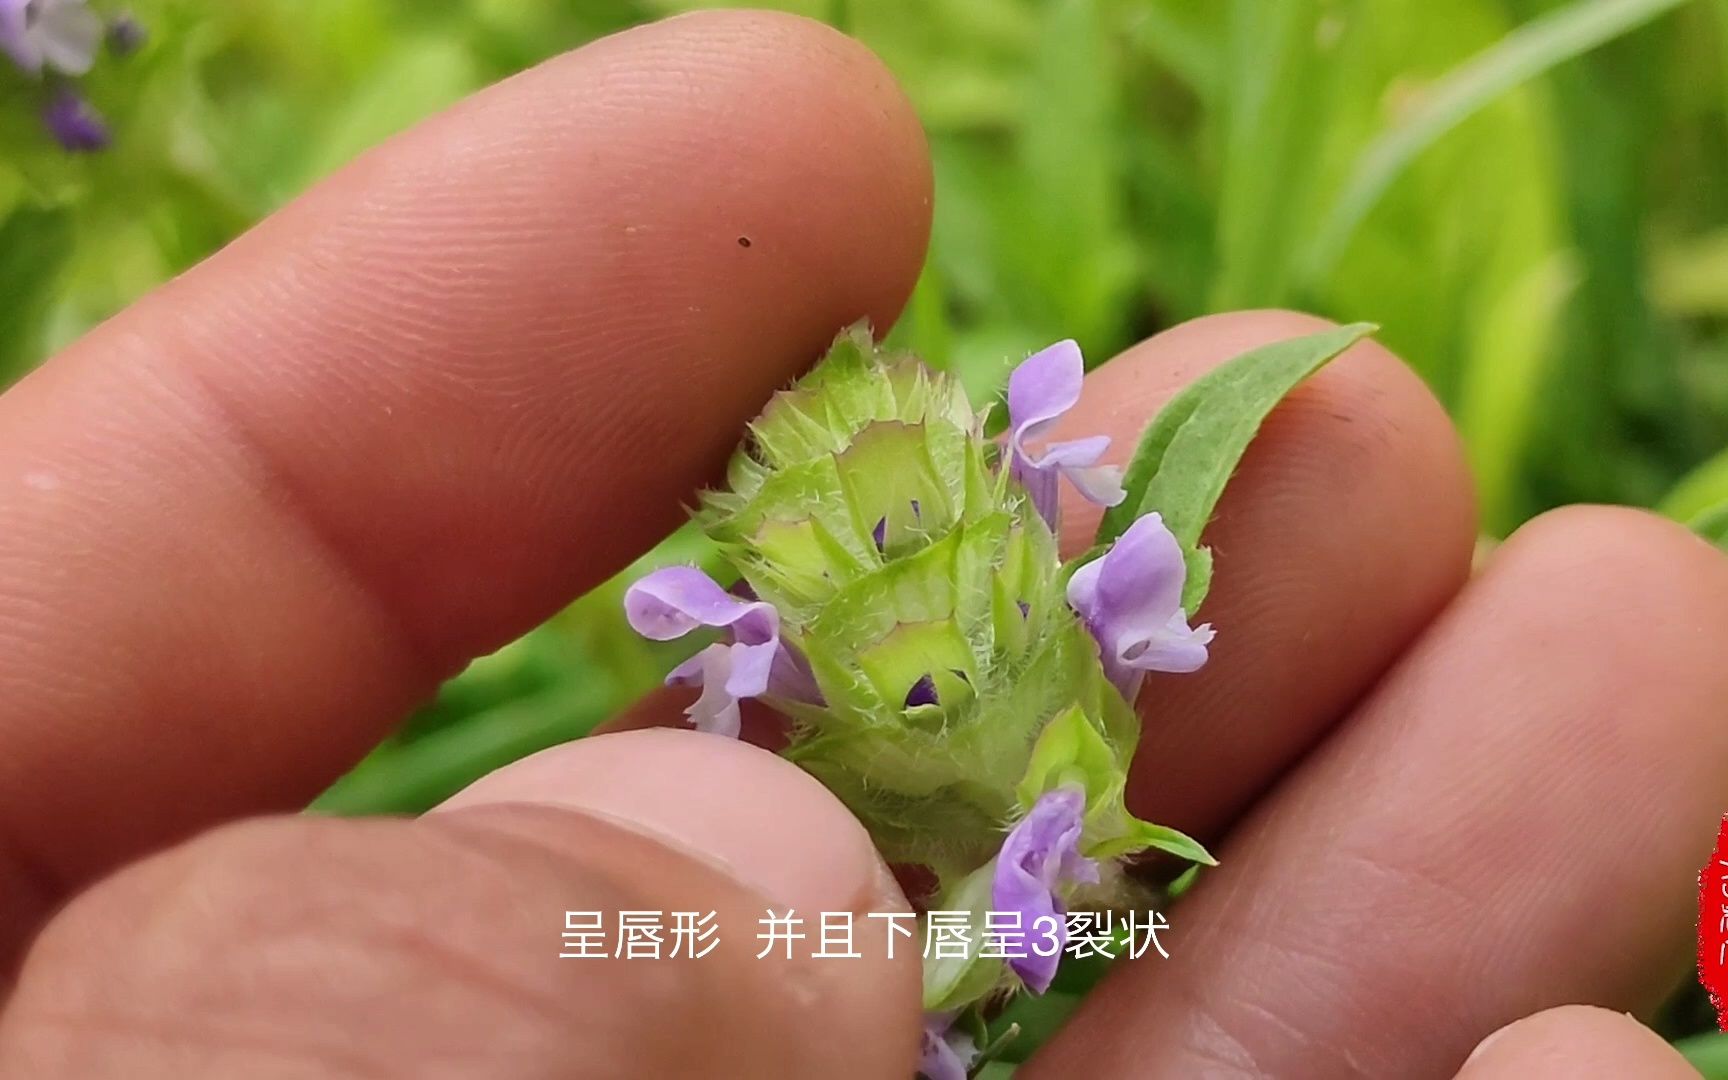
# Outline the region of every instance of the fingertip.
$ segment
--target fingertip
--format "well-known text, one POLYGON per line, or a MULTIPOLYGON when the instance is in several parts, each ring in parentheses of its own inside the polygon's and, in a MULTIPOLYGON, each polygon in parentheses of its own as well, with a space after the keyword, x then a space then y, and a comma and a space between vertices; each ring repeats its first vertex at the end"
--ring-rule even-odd
MULTIPOLYGON (((613 45, 645 48, 663 56, 667 68, 692 72, 692 89, 712 93, 706 79, 752 86, 754 100, 769 103, 784 120, 773 131, 756 131, 739 140, 746 159, 800 156, 827 166, 826 178, 811 176, 809 193, 786 189, 775 204, 791 226, 800 225, 808 209, 798 203, 824 186, 846 191, 858 234, 870 237, 870 252, 854 264, 877 289, 864 311, 880 332, 894 323, 922 268, 932 224, 935 181, 927 138, 915 107, 883 60, 857 39, 821 21, 788 11, 724 9, 692 11, 601 40, 613 45)), ((736 246, 759 255, 773 250, 780 224, 756 230, 741 221, 736 246)))
POLYGON ((1474 1050, 1456 1075, 1461 1080, 1618 1080, 1627 1076, 1655 1080, 1696 1080, 1698 1074, 1679 1053, 1648 1028, 1627 1014, 1588 1005, 1567 1005, 1546 1010, 1507 1025, 1488 1036, 1474 1050))
POLYGON ((547 749, 483 777, 433 811, 448 812, 500 804, 532 804, 574 810, 606 818, 714 864, 772 900, 804 912, 882 910, 906 910, 905 901, 860 823, 812 776, 781 758, 742 741, 698 732, 649 728, 599 735, 547 749))
MULTIPOLYGON (((1550 559, 1576 572, 1616 580, 1636 579, 1643 587, 1728 598, 1728 557, 1679 523, 1650 511, 1634 507, 1580 504, 1561 507, 1543 513, 1525 523, 1495 550, 1489 564, 1520 557, 1528 550, 1545 550, 1550 559)), ((1728 602, 1708 605, 1728 611, 1728 602)))

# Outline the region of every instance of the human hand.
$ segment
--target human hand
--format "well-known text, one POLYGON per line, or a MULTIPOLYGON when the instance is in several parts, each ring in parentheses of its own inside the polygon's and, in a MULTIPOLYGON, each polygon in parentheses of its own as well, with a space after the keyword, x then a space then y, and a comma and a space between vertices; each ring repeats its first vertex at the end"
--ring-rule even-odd
MULTIPOLYGON (((915 118, 878 64, 838 34, 786 17, 734 14, 683 18, 604 41, 495 88, 368 156, 201 267, 95 332, 0 399, 0 602, 5 723, 0 726, 0 923, 18 979, 0 1027, 0 1076, 907 1076, 917 1055, 917 959, 757 960, 745 941, 696 961, 558 960, 565 910, 712 910, 737 939, 766 907, 865 912, 904 905, 855 822, 804 773, 746 745, 680 732, 619 733, 564 746, 499 772, 421 821, 256 817, 300 807, 466 660, 518 634, 665 534, 763 399, 859 315, 887 324, 908 294, 928 237, 930 176, 915 118)), ((1213 842, 1223 862, 1174 913, 1169 960, 1121 966, 1025 1075, 1446 1075, 1484 1034, 1527 1012, 1571 1001, 1647 1009, 1687 951, 1694 884, 1727 779, 1728 565, 1677 528, 1628 510, 1568 509, 1526 527, 1466 586, 1475 524, 1454 434, 1421 383, 1379 346, 1366 343, 1330 366, 1274 413, 1209 530, 1219 574, 1204 616, 1221 630, 1206 671, 1161 685, 1136 775, 1136 810, 1213 842)), ((1141 345, 1096 375, 1071 427, 1115 434, 1119 450, 1183 380, 1245 348, 1312 328, 1302 316, 1248 312, 1189 323, 1141 345)), ((1484 1050, 1473 1076, 1529 1076, 1558 1043, 1617 1075, 1684 1067, 1651 1036, 1610 1015, 1549 1013, 1484 1050)), ((1092 524, 1077 505, 1066 514, 1076 545, 1092 524)), ((1581 1058, 1552 1065, 1556 1075, 1589 1075, 1581 1058)))

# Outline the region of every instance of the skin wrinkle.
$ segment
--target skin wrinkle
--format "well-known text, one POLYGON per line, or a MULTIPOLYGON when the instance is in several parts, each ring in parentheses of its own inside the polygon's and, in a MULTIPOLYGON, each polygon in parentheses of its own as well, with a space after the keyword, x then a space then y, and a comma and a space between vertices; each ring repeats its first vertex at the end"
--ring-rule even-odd
MULTIPOLYGON (((714 13, 630 32, 510 80, 370 153, 198 268, 174 280, 26 379, 0 404, 0 475, 53 474, 56 487, 0 489, 0 507, 16 525, 0 543, 10 603, 0 603, 0 638, 28 638, 0 667, 12 714, 0 733, 0 833, 52 866, 52 880, 75 881, 221 817, 296 805, 314 794, 432 689, 435 675, 512 637, 618 567, 673 525, 690 490, 720 466, 743 420, 846 322, 867 313, 885 327, 911 290, 928 233, 930 172, 916 117, 872 56, 832 31, 782 14, 714 13)), ((28 891, 0 911, 38 911, 28 891)))
POLYGON ((1684 954, 1695 898, 1693 876, 1714 833, 1715 797, 1728 770, 1728 736, 1714 720, 1728 677, 1709 657, 1728 636, 1728 562, 1672 524, 1632 511, 1584 508, 1545 514, 1515 536, 1334 737, 1263 803, 1219 853, 1224 867, 1203 878, 1184 906, 1184 923, 1199 929, 1176 942, 1180 962, 1150 975, 1131 966, 1114 974, 1046 1053, 1070 1068, 1113 1073, 1161 1051, 1171 1075, 1224 1054, 1181 1015, 1198 1007, 1272 1075, 1335 1076, 1349 1067, 1370 1075, 1434 1076, 1455 1068, 1481 1034, 1536 1009, 1581 999, 1633 1010, 1654 1006, 1666 988, 1650 975, 1684 954), (1256 1011, 1270 1008, 1301 1027, 1304 1046, 1270 1038, 1256 1011), (1343 965, 1331 994, 1316 994, 1311 954, 1329 952, 1343 965), (1600 940, 1605 906, 1621 913, 1612 929, 1614 947, 1591 955, 1580 943, 1600 940), (1129 1014, 1150 1018, 1114 1047, 1098 1036, 1129 1014), (1616 853, 1636 849, 1649 869, 1636 875, 1612 873, 1616 853), (1438 1017, 1406 1010, 1411 998, 1437 1003, 1438 1017), (1596 907, 1567 902, 1588 888, 1603 901, 1596 907), (1644 793, 1658 775, 1666 776, 1660 801, 1644 793))
MULTIPOLYGON (((863 968, 756 960, 739 946, 719 962, 596 968, 555 960, 521 913, 570 903, 620 910, 678 909, 689 896, 719 907, 723 926, 768 902, 734 882, 718 888, 714 869, 617 826, 570 810, 495 805, 442 814, 421 823, 288 819, 230 827, 122 875, 58 922, 53 950, 88 950, 111 958, 141 952, 117 986, 77 990, 80 968, 61 962, 54 968, 73 983, 45 997, 41 980, 7 1018, 7 1047, 17 1055, 21 1030, 43 1039, 37 1008, 89 1041, 106 1032, 167 1032, 184 1037, 181 1053, 209 1047, 276 1047, 275 1031, 292 1030, 311 1055, 341 1044, 348 1024, 374 1012, 400 988, 419 987, 412 1053, 378 1031, 379 1057, 358 1060, 356 1073, 383 1075, 463 1075, 461 1064, 492 1067, 519 1056, 524 1067, 542 1069, 576 1047, 591 1068, 604 1058, 653 1072, 657 1060, 681 1075, 702 1043, 703 1023, 684 1041, 669 1037, 645 1065, 638 1042, 619 1043, 614 1034, 672 1015, 694 1017, 747 1004, 748 1024, 776 1030, 832 1029, 832 1010, 856 992, 863 968), (282 888, 317 866, 323 888, 310 894, 282 888), (201 962, 209 954, 252 957, 246 975, 232 965, 201 962), (188 967, 201 975, 190 984, 161 978, 188 967), (162 984, 161 994, 128 994, 127 984, 162 984), (77 1002, 91 1006, 92 1025, 76 1026, 77 1002), (469 940, 444 942, 442 932, 467 927, 469 940), (502 1058, 487 1049, 497 1039, 508 1051, 502 1058), (192 1027, 175 1026, 182 1015, 200 1018, 192 1027), (250 983, 257 991, 236 996, 233 987, 250 983)), ((833 1043, 816 1050, 761 1041, 753 1062, 778 1076, 829 1068, 833 1043)), ((228 1068, 257 1076, 256 1061, 242 1056, 228 1068)), ((868 955, 881 944, 866 926, 859 948, 868 955)), ((906 986, 915 1006, 916 978, 906 986)))
POLYGON ((66 1040, 87 1043, 127 1040, 152 1043, 192 1043, 207 1050, 239 1052, 249 1069, 248 1077, 260 1077, 259 1068, 268 1063, 310 1067, 318 1071, 298 1074, 325 1077, 386 1077, 391 1075, 393 1048, 379 1047, 369 1052, 365 1044, 346 1039, 309 1043, 300 1032, 258 1031, 245 1024, 229 1024, 207 1015, 162 1014, 144 1018, 134 1014, 91 1011, 63 1014, 48 1011, 31 1014, 32 1023, 50 1031, 64 1028, 66 1040))
POLYGON ((215 434, 215 438, 247 464, 241 467, 255 476, 253 506, 286 529, 299 534, 313 563, 323 563, 335 585, 348 587, 349 603, 343 604, 363 625, 359 637, 374 643, 390 659, 382 664, 409 685, 435 685, 460 670, 460 660, 436 655, 355 563, 315 512, 316 502, 297 487, 291 473, 280 465, 261 444, 252 441, 244 424, 235 416, 196 365, 186 364, 174 369, 186 391, 183 396, 193 415, 205 418, 197 426, 215 434))

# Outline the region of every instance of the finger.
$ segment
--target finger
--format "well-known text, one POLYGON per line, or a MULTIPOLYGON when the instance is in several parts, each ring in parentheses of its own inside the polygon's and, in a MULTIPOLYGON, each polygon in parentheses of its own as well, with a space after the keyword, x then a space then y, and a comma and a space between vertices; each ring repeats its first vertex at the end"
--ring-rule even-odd
MULTIPOLYGON (((1473 500, 1457 438, 1440 406, 1409 368, 1375 342, 1357 345, 1294 392, 1271 416, 1234 477, 1204 538, 1216 555, 1215 587, 1199 615, 1219 631, 1208 666, 1195 675, 1151 676, 1140 704, 1148 715, 1130 795, 1139 814, 1210 838, 1349 708, 1464 582, 1474 543, 1473 500)), ((1311 316, 1262 310, 1199 319, 1153 337, 1090 374, 1081 402, 1053 438, 1109 434, 1116 461, 1129 458, 1144 426, 1169 398, 1204 372, 1253 347, 1309 333, 1329 325, 1311 316)), ((679 724, 694 692, 681 688, 654 693, 614 725, 679 724)), ((1065 552, 1071 556, 1088 548, 1100 513, 1069 491, 1063 510, 1065 552)), ((773 736, 776 727, 754 724, 745 734, 773 736)))
POLYGON ((770 14, 719 13, 669 21, 603 41, 495 87, 371 154, 201 267, 108 324, 0 400, 0 638, 0 697, 0 830, 15 864, 0 876, 0 926, 24 925, 63 888, 129 855, 228 815, 303 804, 467 656, 499 644, 607 575, 676 522, 681 501, 720 463, 760 402, 851 319, 891 320, 916 274, 929 221, 928 169, 916 120, 880 65, 858 45, 812 22, 770 14))
POLYGON ((43 1078, 402 1077, 827 1076, 869 1078, 912 1075, 919 1032, 919 967, 911 949, 888 961, 881 921, 864 913, 905 909, 861 828, 817 783, 789 764, 744 745, 692 733, 649 732, 602 737, 554 749, 483 781, 449 810, 418 820, 265 819, 231 826, 145 861, 96 886, 50 924, 30 954, 0 1030, 0 1074, 43 1078), (618 911, 644 912, 670 928, 672 911, 715 912, 713 950, 698 959, 668 955, 676 938, 664 931, 661 958, 562 958, 565 912, 603 912, 614 952, 618 911), (810 937, 787 962, 779 948, 758 960, 757 923, 768 907, 811 915, 810 937), (857 959, 810 959, 818 911, 855 914, 857 959))
POLYGON ((1457 1076, 1459 1080, 1621 1080, 1632 1077, 1642 1080, 1697 1080, 1699 1075, 1678 1052, 1648 1028, 1627 1015, 1603 1009, 1575 1005, 1551 1009, 1517 1021, 1491 1035, 1475 1050, 1457 1076))
MULTIPOLYGON (((1196 674, 1149 676, 1139 702, 1146 721, 1131 780, 1130 803, 1141 816, 1211 838, 1342 716, 1454 594, 1467 577, 1475 535, 1473 496, 1456 435, 1438 402, 1408 367, 1379 344, 1368 340, 1352 348, 1299 387, 1273 411, 1236 471, 1203 538, 1215 555, 1214 586, 1196 617, 1218 630, 1207 666, 1196 674)), ((1203 373, 1252 348, 1328 328, 1325 320, 1285 311, 1252 311, 1198 319, 1152 338, 1090 374, 1080 405, 1066 417, 1056 439, 1103 432, 1113 438, 1111 459, 1127 462, 1146 424, 1172 396, 1203 373)), ((1088 549, 1101 512, 1068 490, 1063 512, 1065 553, 1088 549)))
POLYGON ((1694 928, 1697 876, 1716 832, 1728 770, 1728 727, 1721 724, 1721 703, 1728 698, 1728 560, 1674 524, 1631 511, 1582 507, 1548 514, 1518 531, 1340 730, 1262 803, 1222 848, 1221 863, 1174 912, 1169 964, 1125 966, 1113 973, 1041 1059, 1044 1072, 1096 1076, 1182 1075, 1223 1067, 1280 1076, 1444 1076, 1486 1032, 1539 1008, 1582 1001, 1635 1012, 1655 1007, 1684 965, 1694 928))

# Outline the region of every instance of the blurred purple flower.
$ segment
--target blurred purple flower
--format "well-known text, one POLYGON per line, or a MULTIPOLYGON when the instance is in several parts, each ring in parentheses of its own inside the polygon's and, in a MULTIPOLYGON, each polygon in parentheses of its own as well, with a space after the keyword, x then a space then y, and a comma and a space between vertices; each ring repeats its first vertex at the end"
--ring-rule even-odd
POLYGON ((977 1051, 968 1035, 951 1030, 955 1013, 928 1013, 925 1019, 918 1073, 926 1080, 966 1080, 969 1066, 977 1051))
POLYGON ((55 90, 42 112, 43 123, 63 148, 75 152, 89 152, 103 149, 109 144, 109 132, 101 116, 74 91, 65 86, 55 90))
POLYGON ((631 628, 653 640, 673 640, 703 626, 728 630, 731 642, 714 642, 667 675, 667 685, 700 685, 703 693, 686 712, 698 730, 736 737, 740 728, 739 700, 771 693, 800 700, 819 701, 819 694, 805 662, 780 641, 778 612, 767 601, 743 600, 728 593, 701 570, 684 565, 658 569, 630 586, 623 601, 631 628))
POLYGON ((1009 833, 997 858, 992 891, 992 911, 1019 913, 1028 944, 1025 955, 1012 958, 1009 965, 1031 991, 1042 994, 1054 977, 1066 938, 1065 906, 1057 891, 1062 885, 1098 882, 1098 865, 1078 852, 1087 797, 1079 787, 1061 787, 1043 794, 1025 817, 1009 833), (1034 945, 1054 938, 1057 944, 1048 955, 1038 955, 1034 945))
POLYGON ((1107 435, 1049 444, 1040 456, 1033 457, 1024 444, 1044 432, 1058 418, 1071 409, 1080 399, 1084 374, 1083 358, 1075 341, 1065 339, 1023 360, 1009 377, 1008 404, 1011 431, 1009 440, 1011 473, 1027 489, 1038 512, 1053 529, 1057 526, 1058 502, 1058 477, 1066 477, 1088 501, 1105 506, 1116 506, 1125 496, 1118 467, 1096 465, 1111 442, 1107 435))
POLYGON ((1205 665, 1214 632, 1208 623, 1192 628, 1180 603, 1187 572, 1181 546, 1156 512, 1140 517, 1103 556, 1077 569, 1067 587, 1067 598, 1099 644, 1104 671, 1126 700, 1133 703, 1146 672, 1188 673, 1205 665))
POLYGON ((128 56, 138 51, 147 40, 147 32, 142 24, 129 13, 122 13, 110 22, 107 31, 108 47, 114 55, 122 57, 128 56))
POLYGON ((107 28, 101 17, 89 9, 85 0, 0 0, 0 49, 25 73, 36 75, 47 69, 71 76, 83 75, 91 69, 107 28))

